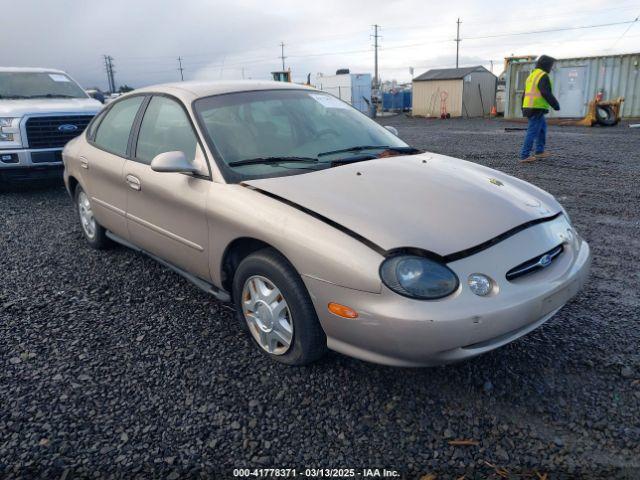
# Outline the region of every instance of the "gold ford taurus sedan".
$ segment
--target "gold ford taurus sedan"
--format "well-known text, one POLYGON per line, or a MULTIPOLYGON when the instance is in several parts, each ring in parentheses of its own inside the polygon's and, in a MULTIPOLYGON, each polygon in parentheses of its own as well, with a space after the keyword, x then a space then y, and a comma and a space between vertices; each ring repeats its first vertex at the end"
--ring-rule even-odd
POLYGON ((222 301, 233 301, 240 324, 263 353, 285 364, 304 364, 319 358, 327 348, 368 361, 401 366, 424 366, 463 360, 504 345, 542 325, 578 292, 586 279, 590 263, 590 249, 573 228, 561 205, 549 194, 525 182, 477 164, 411 148, 397 136, 331 95, 299 85, 269 82, 183 83, 140 89, 113 102, 96 117, 84 134, 68 144, 64 151, 65 183, 74 199, 85 238, 95 249, 114 241, 150 255, 222 301))

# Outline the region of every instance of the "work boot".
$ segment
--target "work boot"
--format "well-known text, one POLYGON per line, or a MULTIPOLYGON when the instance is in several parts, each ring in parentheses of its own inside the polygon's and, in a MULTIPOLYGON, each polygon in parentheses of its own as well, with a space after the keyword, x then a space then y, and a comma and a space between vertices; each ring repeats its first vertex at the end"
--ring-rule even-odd
POLYGON ((550 157, 551 155, 551 153, 547 152, 540 152, 542 153, 537 153, 534 155, 536 159, 545 159, 550 157))
POLYGON ((521 158, 520 163, 531 163, 536 161, 537 159, 538 158, 534 155, 532 155, 524 159, 522 159, 521 158))

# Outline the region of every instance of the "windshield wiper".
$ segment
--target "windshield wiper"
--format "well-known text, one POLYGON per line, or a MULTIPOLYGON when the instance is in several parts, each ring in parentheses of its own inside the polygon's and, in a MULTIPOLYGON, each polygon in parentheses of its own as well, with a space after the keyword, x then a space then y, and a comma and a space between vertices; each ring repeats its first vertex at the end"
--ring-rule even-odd
POLYGON ((315 163, 319 161, 315 158, 307 157, 257 157, 259 158, 246 159, 230 162, 228 165, 232 167, 247 165, 266 164, 274 164, 291 162, 310 163, 315 163))
POLYGON ((357 146, 341 149, 330 151, 319 153, 318 156, 322 156, 340 153, 352 152, 356 152, 364 150, 373 149, 387 149, 391 148, 387 145, 360 145, 362 146, 357 146))
POLYGON ((411 154, 420 153, 421 151, 413 147, 394 147, 386 145, 363 145, 361 146, 357 146, 336 150, 325 152, 318 154, 319 157, 334 154, 352 152, 357 152, 365 150, 374 149, 381 149, 394 151, 411 154))

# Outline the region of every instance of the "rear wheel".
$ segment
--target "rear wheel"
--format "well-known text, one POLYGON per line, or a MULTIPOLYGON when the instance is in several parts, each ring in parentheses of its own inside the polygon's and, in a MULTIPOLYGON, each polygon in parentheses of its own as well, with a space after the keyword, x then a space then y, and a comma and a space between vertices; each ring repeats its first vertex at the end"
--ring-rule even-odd
POLYGON ((303 365, 319 359, 326 352, 326 337, 321 327, 309 295, 299 275, 287 260, 273 249, 264 249, 250 255, 241 262, 235 273, 233 283, 233 293, 238 319, 243 329, 248 330, 252 340, 262 353, 279 362, 291 365, 303 365))
POLYGON ((81 228, 83 235, 87 241, 93 248, 100 249, 106 248, 109 244, 109 240, 106 236, 106 231, 96 220, 94 217, 89 197, 79 184, 75 190, 75 202, 79 217, 81 228))

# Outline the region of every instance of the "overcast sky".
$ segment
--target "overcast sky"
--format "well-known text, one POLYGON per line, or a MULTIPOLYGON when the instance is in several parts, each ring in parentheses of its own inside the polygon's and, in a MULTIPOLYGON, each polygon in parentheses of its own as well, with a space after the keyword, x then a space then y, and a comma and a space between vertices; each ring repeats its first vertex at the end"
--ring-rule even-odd
POLYGON ((259 1, 171 0, 23 0, 7 2, 0 17, 0 65, 53 67, 65 70, 86 87, 96 86, 106 89, 107 84, 102 54, 110 54, 114 59, 117 85, 128 84, 134 87, 179 80, 177 56, 183 57, 185 79, 269 79, 270 71, 281 69, 280 42, 285 42, 286 67, 292 69, 294 81, 303 81, 310 72, 315 79, 317 73, 332 74, 338 68, 349 68, 356 73, 373 73, 372 23, 381 25, 380 74, 382 80, 410 81, 412 66, 416 76, 430 68, 455 66, 455 39, 456 18, 461 17, 460 66, 481 64, 490 69, 490 61, 494 60, 494 73, 501 73, 504 56, 545 53, 559 58, 640 51, 640 23, 535 34, 520 34, 532 31, 628 22, 640 16, 640 0, 582 0, 578 1, 544 0, 513 2, 507 0, 475 1, 385 0, 259 1))

